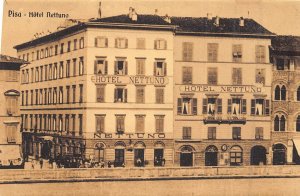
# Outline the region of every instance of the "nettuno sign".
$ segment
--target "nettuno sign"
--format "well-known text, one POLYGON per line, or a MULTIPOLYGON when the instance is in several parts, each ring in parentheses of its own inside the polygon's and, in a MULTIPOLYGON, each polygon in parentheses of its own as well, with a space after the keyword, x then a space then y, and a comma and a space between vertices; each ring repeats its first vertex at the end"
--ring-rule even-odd
POLYGON ((219 85, 221 86, 200 85, 184 85, 180 86, 180 91, 183 92, 206 92, 225 93, 261 93, 265 90, 261 87, 253 86, 252 85, 234 86, 225 86, 219 85))
POLYGON ((94 136, 94 138, 105 139, 161 139, 166 138, 166 137, 165 133, 123 133, 125 134, 117 133, 95 133, 94 136))
POLYGON ((91 80, 96 84, 122 84, 149 85, 164 85, 168 84, 168 78, 166 77, 145 76, 127 76, 107 75, 94 75, 96 76, 92 76, 91 80))

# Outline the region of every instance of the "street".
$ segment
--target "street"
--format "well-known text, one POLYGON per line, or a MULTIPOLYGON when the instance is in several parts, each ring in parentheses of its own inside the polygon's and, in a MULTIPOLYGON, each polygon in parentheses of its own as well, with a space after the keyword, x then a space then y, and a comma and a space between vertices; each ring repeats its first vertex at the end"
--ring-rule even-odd
POLYGON ((156 195, 168 195, 172 196, 183 195, 187 196, 192 195, 220 195, 224 196, 229 195, 249 195, 253 196, 257 195, 264 196, 273 195, 279 196, 290 195, 288 196, 300 195, 300 178, 254 178, 250 179, 216 179, 194 180, 168 180, 164 181, 160 180, 156 181, 136 181, 98 182, 86 182, 64 183, 49 183, 27 184, 4 184, 0 185, 0 196, 11 195, 61 195, 101 195, 106 196, 121 195, 126 196, 141 195, 145 196, 156 195))

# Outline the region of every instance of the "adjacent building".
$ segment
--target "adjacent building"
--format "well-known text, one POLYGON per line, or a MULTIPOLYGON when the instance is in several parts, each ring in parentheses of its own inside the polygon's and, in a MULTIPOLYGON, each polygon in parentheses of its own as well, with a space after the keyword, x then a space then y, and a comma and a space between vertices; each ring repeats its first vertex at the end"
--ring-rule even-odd
POLYGON ((18 166, 22 164, 22 159, 21 138, 20 129, 21 125, 20 120, 19 104, 20 98, 20 85, 19 81, 20 65, 27 63, 23 60, 19 59, 5 55, 0 55, 0 98, 1 102, 0 113, 0 166, 18 166))
POLYGON ((300 113, 299 115, 300 107, 300 89, 299 85, 300 77, 300 37, 292 36, 277 36, 272 39, 272 47, 270 48, 271 60, 273 63, 272 102, 272 130, 271 134, 272 138, 272 145, 273 163, 274 165, 289 164, 300 164, 299 149, 300 151, 300 113))

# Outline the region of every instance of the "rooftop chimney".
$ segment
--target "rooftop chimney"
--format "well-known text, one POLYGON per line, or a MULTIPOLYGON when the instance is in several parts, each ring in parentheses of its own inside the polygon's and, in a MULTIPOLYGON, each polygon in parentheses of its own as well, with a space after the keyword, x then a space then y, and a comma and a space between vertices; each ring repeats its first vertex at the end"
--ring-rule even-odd
POLYGON ((243 27, 244 25, 244 18, 242 17, 240 17, 239 22, 239 26, 243 27))
POLYGON ((219 18, 220 17, 216 16, 214 24, 217 26, 219 26, 219 18))
POLYGON ((170 16, 169 17, 167 13, 164 19, 167 23, 171 23, 171 19, 170 16))
POLYGON ((129 7, 129 14, 128 15, 131 20, 132 18, 133 12, 133 8, 131 7, 129 7))
POLYGON ((158 9, 155 9, 155 14, 153 15, 158 15, 158 9))
POLYGON ((207 18, 208 20, 212 20, 212 14, 211 13, 207 13, 207 18))
POLYGON ((136 12, 135 9, 132 9, 132 19, 131 17, 132 21, 137 21, 137 17, 138 17, 136 12))

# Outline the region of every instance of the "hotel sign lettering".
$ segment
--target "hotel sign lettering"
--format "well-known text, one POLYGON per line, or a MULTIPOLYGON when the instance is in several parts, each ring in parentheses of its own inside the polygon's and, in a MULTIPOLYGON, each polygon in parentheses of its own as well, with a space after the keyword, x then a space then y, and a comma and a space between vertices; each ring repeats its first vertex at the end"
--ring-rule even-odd
POLYGON ((168 78, 166 77, 145 76, 128 76, 108 75, 94 75, 96 76, 92 76, 91 80, 96 84, 121 84, 119 85, 125 84, 146 85, 164 85, 168 84, 168 78))
POLYGON ((200 85, 184 85, 180 86, 180 91, 183 92, 205 92, 224 93, 261 93, 265 90, 261 87, 253 86, 252 85, 244 86, 225 86, 219 85, 221 86, 200 85))
POLYGON ((94 136, 94 138, 109 139, 162 139, 166 137, 165 133, 131 133, 126 133, 122 134, 116 133, 95 133, 94 136))

